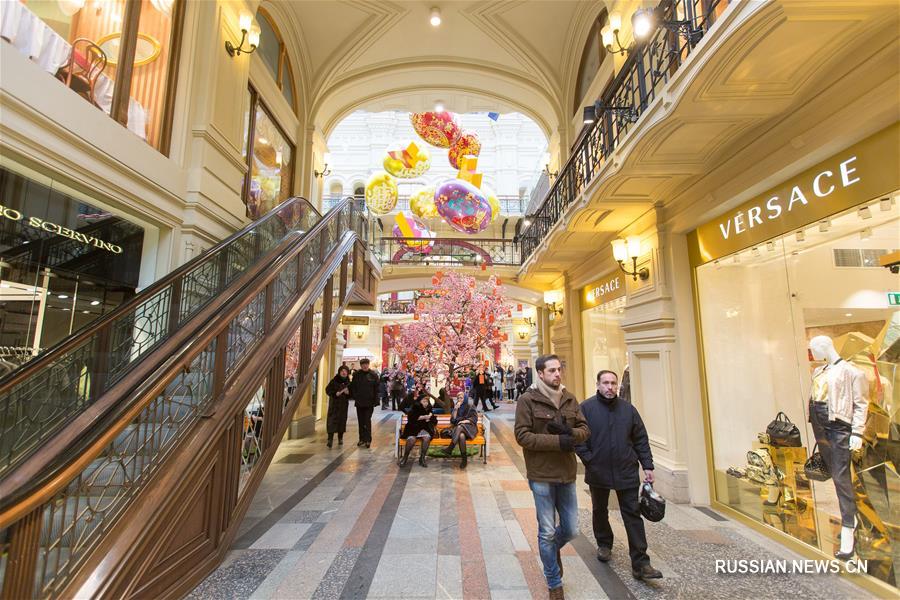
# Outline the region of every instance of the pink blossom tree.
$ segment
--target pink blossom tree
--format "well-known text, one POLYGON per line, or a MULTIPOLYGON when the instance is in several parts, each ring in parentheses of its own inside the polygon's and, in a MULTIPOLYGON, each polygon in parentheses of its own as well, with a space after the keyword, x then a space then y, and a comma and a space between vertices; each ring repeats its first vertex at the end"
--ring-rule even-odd
POLYGON ((417 304, 413 322, 403 326, 395 345, 401 357, 414 369, 426 370, 436 377, 448 380, 479 365, 485 352, 492 352, 496 346, 506 341, 506 336, 501 330, 502 326, 510 317, 511 312, 500 286, 500 279, 494 276, 485 282, 479 282, 473 277, 454 272, 442 273, 438 271, 432 279, 433 288, 432 297, 417 304))

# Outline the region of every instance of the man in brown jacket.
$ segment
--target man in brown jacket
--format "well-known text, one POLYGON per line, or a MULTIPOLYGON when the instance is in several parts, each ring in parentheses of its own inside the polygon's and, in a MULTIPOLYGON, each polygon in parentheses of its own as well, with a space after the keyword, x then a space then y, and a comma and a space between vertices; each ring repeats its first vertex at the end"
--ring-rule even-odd
POLYGON ((539 551, 550 594, 550 600, 563 600, 561 548, 578 535, 578 512, 575 481, 577 468, 574 446, 588 440, 590 432, 577 400, 561 383, 561 362, 555 354, 540 356, 535 363, 538 378, 518 399, 515 424, 516 441, 523 447, 527 478, 534 497, 538 526, 539 551), (560 525, 555 524, 558 512, 560 525))

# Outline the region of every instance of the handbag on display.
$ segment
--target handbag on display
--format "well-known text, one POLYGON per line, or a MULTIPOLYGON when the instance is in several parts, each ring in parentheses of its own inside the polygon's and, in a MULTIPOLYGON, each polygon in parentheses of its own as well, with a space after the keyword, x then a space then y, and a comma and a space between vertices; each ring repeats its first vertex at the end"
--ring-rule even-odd
POLYGON ((812 453, 806 461, 804 465, 804 472, 808 479, 819 481, 826 481, 831 478, 830 472, 821 454, 817 449, 816 443, 812 453))
POLYGON ((770 445, 778 447, 801 447, 802 443, 799 429, 783 412, 779 412, 774 420, 770 422, 767 427, 766 432, 770 441, 770 445))
POLYGON ((745 472, 748 479, 763 485, 777 485, 783 476, 779 469, 775 466, 769 453, 766 449, 755 449, 747 452, 747 459, 748 465, 745 472))

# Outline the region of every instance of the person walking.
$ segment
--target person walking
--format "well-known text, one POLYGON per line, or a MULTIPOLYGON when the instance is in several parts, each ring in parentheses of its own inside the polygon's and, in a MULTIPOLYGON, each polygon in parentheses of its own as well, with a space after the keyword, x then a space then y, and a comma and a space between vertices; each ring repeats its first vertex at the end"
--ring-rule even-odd
POLYGON ((524 368, 520 367, 517 372, 515 377, 516 393, 517 400, 525 391, 527 387, 526 384, 526 377, 524 368))
POLYGON ((647 550, 647 541, 639 503, 640 483, 638 465, 642 467, 645 481, 652 484, 654 480, 654 466, 647 431, 636 408, 618 396, 618 375, 610 370, 601 370, 597 377, 597 394, 580 405, 592 434, 587 440, 576 446, 576 451, 585 466, 585 480, 591 492, 593 531, 598 546, 597 559, 603 562, 610 561, 613 544, 613 532, 609 524, 608 503, 610 491, 615 489, 627 536, 633 576, 640 580, 662 578, 662 573, 651 566, 647 550))
POLYGON ((435 429, 437 422, 437 417, 433 414, 430 399, 427 394, 422 394, 417 402, 413 403, 407 416, 407 421, 401 434, 406 440, 404 454, 398 461, 398 466, 402 467, 407 464, 409 456, 416 444, 417 440, 421 440, 421 448, 419 458, 419 464, 423 467, 427 467, 425 459, 429 445, 435 434, 435 429))
POLYGON ((359 436, 358 446, 371 447, 372 436, 371 427, 371 419, 377 400, 379 377, 370 368, 370 362, 368 358, 361 358, 360 367, 353 375, 350 387, 351 396, 354 401, 358 418, 359 436))
POLYGON ((499 404, 502 399, 503 391, 503 380, 504 370, 497 364, 492 371, 492 380, 493 388, 492 392, 493 396, 493 402, 495 406, 499 404))
POLYGON ((391 376, 390 389, 391 410, 393 411, 400 410, 400 407, 406 395, 406 376, 401 369, 395 367, 395 368, 391 376))
POLYGON ((515 388, 515 374, 513 370, 511 365, 507 367, 504 378, 504 384, 507 395, 507 399, 510 403, 514 400, 515 388))
POLYGON ((385 368, 379 376, 379 397, 380 405, 382 410, 387 410, 388 406, 389 395, 388 388, 390 376, 389 369, 385 368))
POLYGON ((333 446, 333 437, 336 432, 338 439, 338 444, 343 446, 343 435, 346 430, 350 392, 350 369, 343 364, 338 370, 338 372, 326 387, 325 392, 329 399, 326 424, 328 437, 327 444, 328 449, 333 446))
POLYGON ((451 444, 443 450, 444 457, 450 457, 455 445, 459 445, 461 457, 460 469, 466 469, 468 455, 465 441, 473 439, 477 436, 478 426, 478 414, 477 409, 466 401, 460 392, 456 398, 451 414, 450 422, 453 427, 451 433, 451 444))
POLYGON ((539 357, 534 365, 539 379, 518 398, 514 430, 517 443, 522 446, 528 482, 534 498, 538 527, 538 548, 551 600, 562 600, 564 596, 562 584, 563 571, 560 553, 562 547, 577 536, 578 528, 578 511, 575 481, 577 469, 574 446, 586 441, 590 435, 589 427, 574 395, 563 387, 561 380, 561 363, 557 355, 552 354, 539 357))

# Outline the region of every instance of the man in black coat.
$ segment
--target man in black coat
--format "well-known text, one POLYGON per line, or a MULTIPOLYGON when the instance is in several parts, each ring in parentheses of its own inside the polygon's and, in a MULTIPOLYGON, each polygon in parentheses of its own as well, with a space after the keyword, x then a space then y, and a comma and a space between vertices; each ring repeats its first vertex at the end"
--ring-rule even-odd
POLYGON ((586 443, 577 445, 575 449, 585 466, 585 481, 591 490, 593 530, 598 547, 597 556, 600 561, 610 561, 613 542, 613 533, 608 520, 608 502, 610 491, 615 489, 627 535, 633 576, 640 580, 661 578, 662 574, 650 565, 644 524, 640 513, 639 498, 640 483, 638 464, 643 468, 646 482, 654 482, 654 465, 646 429, 636 408, 618 397, 618 375, 612 371, 602 370, 597 375, 597 394, 580 405, 591 433, 586 443))
POLYGON ((371 430, 371 418, 375 407, 378 402, 379 377, 376 373, 370 370, 370 360, 364 357, 360 362, 360 369, 354 373, 350 387, 351 395, 354 401, 358 418, 359 436, 358 446, 370 447, 372 439, 371 430))

